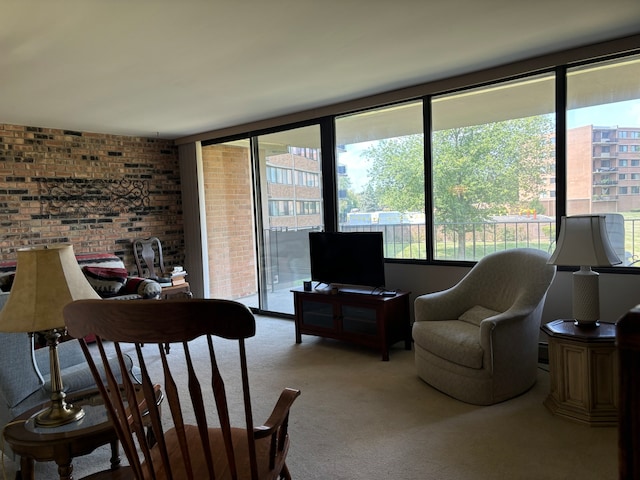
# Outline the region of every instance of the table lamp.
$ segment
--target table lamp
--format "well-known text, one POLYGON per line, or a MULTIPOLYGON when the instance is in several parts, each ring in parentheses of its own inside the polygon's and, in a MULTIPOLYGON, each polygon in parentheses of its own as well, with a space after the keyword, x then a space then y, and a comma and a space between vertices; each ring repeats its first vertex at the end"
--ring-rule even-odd
POLYGON ((100 298, 86 279, 75 257, 71 244, 57 244, 18 249, 16 273, 9 297, 4 307, 0 312, 0 332, 44 332, 49 349, 51 384, 51 404, 36 415, 35 423, 39 426, 46 427, 60 426, 80 419, 85 415, 83 410, 65 402, 66 395, 63 390, 57 347, 60 337, 65 333, 63 307, 74 300, 100 298))
POLYGON ((573 316, 578 327, 589 328, 597 327, 600 316, 599 295, 599 274, 591 270, 592 266, 603 267, 622 263, 609 242, 604 215, 576 215, 574 216, 562 216, 561 221, 561 226, 556 249, 547 263, 564 266, 580 266, 580 270, 573 273, 573 316))

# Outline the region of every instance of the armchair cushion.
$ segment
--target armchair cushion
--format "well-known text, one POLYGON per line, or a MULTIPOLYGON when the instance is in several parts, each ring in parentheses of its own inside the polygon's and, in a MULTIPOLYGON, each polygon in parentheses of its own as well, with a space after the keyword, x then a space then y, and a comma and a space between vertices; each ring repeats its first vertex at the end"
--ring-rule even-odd
POLYGON ((480 328, 468 322, 456 320, 424 322, 413 331, 414 341, 422 347, 437 356, 459 365, 474 369, 482 369, 484 352, 480 342, 480 328))
POLYGON ((485 319, 499 314, 500 312, 486 308, 480 305, 476 305, 463 313, 459 318, 460 321, 466 322, 479 327, 481 322, 485 319))

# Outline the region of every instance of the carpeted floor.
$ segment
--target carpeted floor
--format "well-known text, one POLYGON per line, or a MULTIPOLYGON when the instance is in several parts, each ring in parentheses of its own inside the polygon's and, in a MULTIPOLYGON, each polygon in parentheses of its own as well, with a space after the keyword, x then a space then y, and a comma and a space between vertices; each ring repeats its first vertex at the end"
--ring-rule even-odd
MULTIPOLYGON (((457 401, 435 390, 417 378, 413 363, 413 352, 403 350, 401 342, 392 349, 389 362, 381 362, 378 352, 325 339, 303 335, 303 344, 295 345, 293 321, 258 316, 257 336, 248 342, 252 395, 256 422, 266 419, 283 386, 298 388, 303 392, 292 408, 290 428, 291 447, 287 461, 292 475, 297 480, 356 480, 385 479, 490 480, 617 479, 617 428, 592 428, 551 415, 542 404, 549 390, 549 376, 545 365, 539 370, 537 385, 522 396, 494 406, 478 407, 457 401)), ((90 455, 74 459, 74 479, 109 466, 110 449, 104 447, 90 455)), ((57 479, 55 464, 37 464, 37 479, 57 479)), ((5 458, 6 478, 15 478, 15 464, 5 458)), ((230 352, 219 357, 222 364, 236 359, 230 352)), ((171 355, 181 356, 181 347, 172 347, 171 355)))

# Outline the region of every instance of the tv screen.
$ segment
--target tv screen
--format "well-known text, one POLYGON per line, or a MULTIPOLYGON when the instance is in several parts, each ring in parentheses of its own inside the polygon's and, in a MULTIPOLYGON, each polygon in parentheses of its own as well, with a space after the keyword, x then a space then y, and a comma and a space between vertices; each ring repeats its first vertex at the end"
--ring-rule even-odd
POLYGON ((309 232, 309 240, 312 280, 325 284, 352 285, 377 287, 385 287, 384 265, 383 238, 382 232, 309 232))

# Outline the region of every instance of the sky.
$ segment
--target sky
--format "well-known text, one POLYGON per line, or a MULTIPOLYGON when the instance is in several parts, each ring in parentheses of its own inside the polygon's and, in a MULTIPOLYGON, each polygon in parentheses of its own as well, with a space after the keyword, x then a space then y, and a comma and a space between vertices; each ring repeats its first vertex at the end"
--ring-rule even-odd
MULTIPOLYGON (((640 127, 640 99, 569 110, 567 117, 567 127, 572 128, 587 125, 619 127, 640 127)), ((367 172, 370 162, 362 157, 362 153, 375 142, 365 142, 354 144, 346 145, 346 152, 340 153, 337 162, 346 166, 348 175, 351 181, 353 191, 360 193, 367 183, 367 172)))

